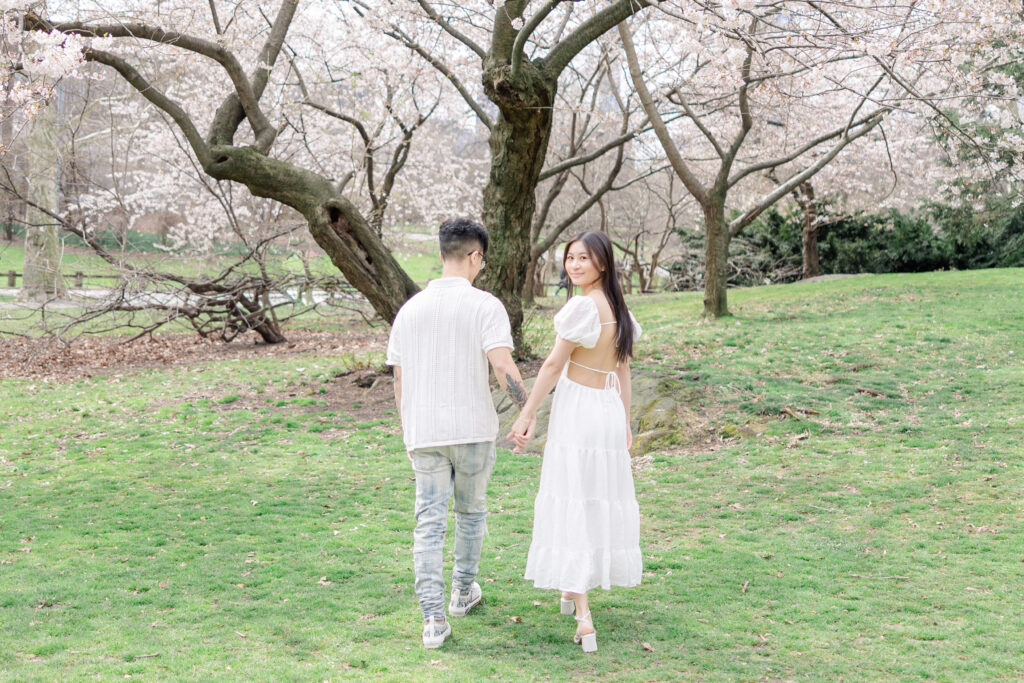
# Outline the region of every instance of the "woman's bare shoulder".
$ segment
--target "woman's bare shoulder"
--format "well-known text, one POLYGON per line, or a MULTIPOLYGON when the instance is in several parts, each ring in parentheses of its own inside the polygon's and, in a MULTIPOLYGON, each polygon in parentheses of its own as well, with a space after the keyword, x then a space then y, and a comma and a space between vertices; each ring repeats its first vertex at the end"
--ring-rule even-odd
POLYGON ((610 303, 604 293, 599 290, 588 292, 587 296, 593 300, 597 306, 600 316, 603 320, 607 319, 609 314, 614 321, 614 313, 610 303))

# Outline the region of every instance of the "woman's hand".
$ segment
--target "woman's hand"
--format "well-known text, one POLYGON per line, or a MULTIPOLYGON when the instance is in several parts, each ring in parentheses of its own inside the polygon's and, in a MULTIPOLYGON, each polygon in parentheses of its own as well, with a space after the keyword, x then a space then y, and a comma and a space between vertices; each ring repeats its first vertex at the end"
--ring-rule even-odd
POLYGON ((631 427, 627 421, 627 450, 631 449, 633 442, 633 436, 632 432, 631 427))
POLYGON ((514 442, 515 446, 512 450, 517 453, 521 452, 532 438, 535 432, 536 424, 536 415, 526 415, 521 413, 512 426, 511 430, 506 438, 514 442))

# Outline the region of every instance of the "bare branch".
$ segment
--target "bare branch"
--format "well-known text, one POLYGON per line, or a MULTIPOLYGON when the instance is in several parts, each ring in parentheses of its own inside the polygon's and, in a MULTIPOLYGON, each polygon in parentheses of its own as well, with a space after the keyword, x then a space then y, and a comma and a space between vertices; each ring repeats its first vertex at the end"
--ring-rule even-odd
POLYGON ((809 141, 805 144, 786 155, 748 166, 729 178, 727 185, 730 188, 750 174, 778 167, 790 162, 803 155, 815 147, 835 138, 846 134, 849 130, 866 124, 872 120, 887 113, 890 109, 884 108, 873 112, 855 121, 850 126, 849 122, 840 127, 825 133, 809 141))
POLYGON ((588 163, 602 156, 608 152, 627 143, 636 137, 650 130, 649 120, 646 116, 639 126, 635 129, 610 141, 593 152, 565 160, 541 172, 539 180, 544 180, 576 166, 588 163))
POLYGON ((682 182, 703 207, 708 201, 708 193, 699 180, 683 159, 645 83, 639 64, 628 23, 624 21, 618 27, 627 59, 630 76, 645 111, 670 163, 682 182))
POLYGON ((108 52, 93 49, 85 50, 84 57, 88 60, 104 64, 113 68, 137 91, 159 109, 167 113, 182 131, 201 164, 205 166, 211 160, 209 148, 191 119, 181 106, 147 81, 137 70, 121 57, 108 52))
MULTIPOLYGON (((746 54, 741 69, 741 75, 743 82, 739 89, 738 96, 738 102, 741 118, 741 127, 725 155, 722 158, 722 163, 714 181, 715 190, 723 191, 728 188, 728 175, 737 154, 753 125, 750 107, 748 92, 750 81, 750 71, 753 53, 753 46, 746 42, 746 54)), ((757 20, 756 18, 751 21, 750 33, 756 28, 757 20)))
POLYGON ((765 210, 771 206, 777 201, 788 194, 796 187, 812 177, 834 159, 840 151, 852 142, 868 133, 881 123, 887 110, 876 113, 873 117, 866 120, 857 131, 847 132, 828 153, 824 155, 816 162, 802 172, 796 174, 769 194, 765 196, 746 212, 729 223, 728 228, 730 236, 735 236, 765 210))
POLYGON ((392 25, 391 29, 384 31, 384 34, 401 42, 419 55, 449 80, 487 129, 491 129, 494 124, 483 108, 471 95, 455 74, 449 67, 420 45, 396 26, 392 25))
POLYGON ((215 4, 215 0, 209 0, 209 8, 210 6, 212 20, 217 34, 222 36, 223 31, 220 25, 218 15, 215 4))
POLYGON ((687 117, 691 119, 698 129, 706 138, 710 142, 720 159, 725 160, 726 154, 713 134, 703 123, 700 118, 692 109, 683 97, 681 92, 676 88, 672 92, 678 95, 679 99, 678 103, 682 106, 687 117))
POLYGON ((558 75, 576 55, 588 45, 602 35, 652 3, 652 0, 616 0, 615 2, 580 25, 554 47, 543 60, 544 67, 550 74, 558 75))
POLYGON ((512 78, 518 77, 520 71, 527 39, 552 10, 562 1, 560 0, 548 0, 542 8, 532 16, 518 32, 513 46, 511 60, 512 78))
POLYGON ((486 59, 486 52, 476 43, 471 39, 442 18, 430 4, 424 0, 417 0, 418 3, 430 19, 439 25, 443 30, 477 54, 481 60, 486 59))

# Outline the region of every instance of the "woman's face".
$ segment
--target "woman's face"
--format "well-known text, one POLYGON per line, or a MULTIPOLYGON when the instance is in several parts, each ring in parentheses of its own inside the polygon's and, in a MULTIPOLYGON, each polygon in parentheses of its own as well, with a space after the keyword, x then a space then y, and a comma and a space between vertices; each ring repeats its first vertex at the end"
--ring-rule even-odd
POLYGON ((602 276, 602 272, 597 263, 591 256, 582 241, 578 241, 571 244, 568 248, 564 264, 567 273, 573 285, 583 288, 591 286, 599 282, 602 276))

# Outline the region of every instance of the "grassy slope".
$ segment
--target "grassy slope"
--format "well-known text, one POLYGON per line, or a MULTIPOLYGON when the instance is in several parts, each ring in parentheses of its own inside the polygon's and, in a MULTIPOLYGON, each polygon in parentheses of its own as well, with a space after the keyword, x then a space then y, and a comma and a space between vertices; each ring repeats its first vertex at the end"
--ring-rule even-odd
MULTIPOLYGON (((1022 537, 1020 429, 1024 379, 1024 272, 1011 270, 868 277, 737 291, 730 298, 736 318, 711 325, 696 324, 700 295, 660 295, 631 302, 647 331, 637 363, 710 388, 721 430, 749 434, 710 454, 663 450, 635 477, 643 518, 645 585, 593 596, 601 651, 585 658, 567 639, 572 629, 551 595, 521 581, 540 459, 502 453, 490 489, 491 516, 481 575, 486 602, 472 617, 454 622, 455 638, 440 651, 422 651, 411 574, 412 482, 393 416, 357 424, 342 406, 322 405, 318 390, 342 367, 340 358, 239 362, 77 381, 66 385, 6 381, 0 404, 0 621, 3 625, 0 676, 19 680, 144 675, 155 678, 314 680, 346 678, 477 680, 490 676, 560 679, 615 675, 626 680, 797 678, 854 679, 937 677, 956 680, 1024 676, 1024 626, 1019 607, 1022 537), (242 409, 236 395, 257 391, 263 408, 242 409), (801 421, 777 417, 785 407, 803 416, 801 421)), ((551 338, 540 318, 533 321, 538 349, 551 338)))

